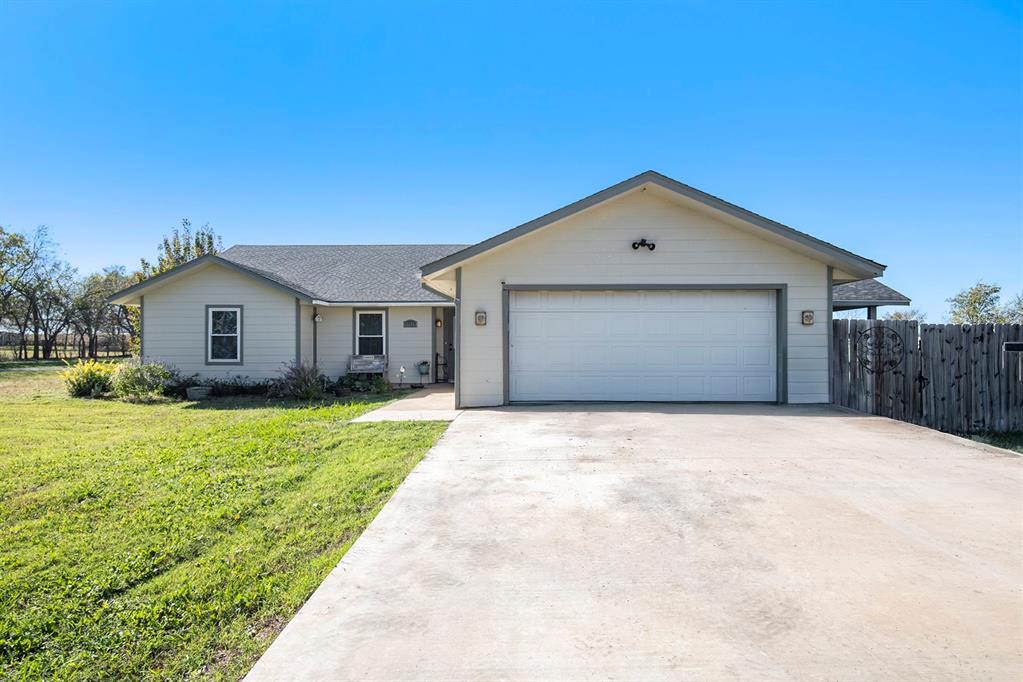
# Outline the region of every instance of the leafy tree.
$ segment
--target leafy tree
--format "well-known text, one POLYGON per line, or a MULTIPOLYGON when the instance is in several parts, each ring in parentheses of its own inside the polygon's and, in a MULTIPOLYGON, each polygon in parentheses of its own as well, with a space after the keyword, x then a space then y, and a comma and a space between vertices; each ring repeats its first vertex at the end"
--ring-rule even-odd
POLYGON ((170 236, 166 236, 158 246, 158 255, 155 265, 142 258, 140 265, 139 280, 144 280, 205 255, 215 254, 223 250, 222 240, 207 223, 193 233, 190 220, 184 217, 180 228, 175 228, 170 236))
POLYGON ((15 294, 18 285, 30 268, 32 261, 30 247, 30 242, 24 235, 0 228, 0 317, 8 312, 7 306, 15 294))
POLYGON ((1019 315, 1019 295, 1012 303, 1004 307, 1000 305, 1001 286, 979 282, 977 284, 960 292, 948 300, 951 305, 949 313, 950 321, 954 324, 972 324, 1005 323, 1014 315, 1019 315))
POLYGON ((903 310, 899 310, 886 313, 883 318, 885 320, 913 320, 921 322, 926 322, 926 315, 917 309, 913 308, 903 310))
POLYGON ((92 358, 98 357, 98 339, 102 332, 119 335, 123 332, 119 319, 125 315, 121 310, 125 306, 113 306, 107 303, 107 298, 131 283, 123 267, 110 267, 99 273, 91 274, 79 284, 73 302, 75 327, 82 339, 87 341, 86 354, 92 358))
POLYGON ((1023 291, 1015 296, 1013 300, 1004 308, 1005 321, 1009 323, 1018 324, 1023 324, 1023 291))

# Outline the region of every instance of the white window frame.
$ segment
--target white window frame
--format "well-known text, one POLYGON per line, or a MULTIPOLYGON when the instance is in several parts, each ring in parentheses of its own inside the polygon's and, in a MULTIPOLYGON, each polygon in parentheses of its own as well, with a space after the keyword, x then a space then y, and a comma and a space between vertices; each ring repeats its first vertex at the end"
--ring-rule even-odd
POLYGON ((243 337, 243 307, 239 305, 211 305, 206 307, 206 364, 231 364, 238 365, 242 364, 243 353, 242 349, 243 337), (213 312, 231 312, 235 312, 237 317, 237 323, 236 334, 213 334, 213 312), (212 358, 213 338, 222 336, 237 337, 236 354, 235 358, 212 358))
POLYGON ((361 344, 360 342, 362 338, 380 338, 382 341, 381 347, 382 351, 381 355, 387 355, 387 315, 385 310, 367 310, 363 311, 356 311, 354 332, 355 338, 355 355, 364 355, 361 351, 361 344), (360 320, 363 315, 376 315, 381 317, 381 335, 366 335, 360 334, 360 320))

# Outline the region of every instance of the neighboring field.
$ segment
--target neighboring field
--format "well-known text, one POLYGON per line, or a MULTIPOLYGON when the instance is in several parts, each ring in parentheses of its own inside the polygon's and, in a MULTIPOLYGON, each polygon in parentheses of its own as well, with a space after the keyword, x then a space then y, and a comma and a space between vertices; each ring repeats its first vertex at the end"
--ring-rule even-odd
POLYGON ((59 392, 55 370, 0 370, 0 678, 123 679, 201 677, 239 679, 350 546, 445 427, 442 423, 348 424, 350 419, 380 404, 383 400, 319 405, 239 400, 143 405, 66 398, 59 392))

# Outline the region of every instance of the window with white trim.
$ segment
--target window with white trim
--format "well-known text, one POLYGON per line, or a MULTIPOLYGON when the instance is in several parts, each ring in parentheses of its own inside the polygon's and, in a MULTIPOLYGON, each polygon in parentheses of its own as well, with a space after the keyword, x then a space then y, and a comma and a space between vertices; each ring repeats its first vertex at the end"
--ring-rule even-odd
POLYGON ((386 346, 385 339, 385 313, 381 311, 356 311, 356 355, 384 355, 386 346))
POLYGON ((209 306, 207 310, 207 361, 211 363, 226 362, 236 363, 241 361, 242 337, 242 308, 229 306, 209 306))

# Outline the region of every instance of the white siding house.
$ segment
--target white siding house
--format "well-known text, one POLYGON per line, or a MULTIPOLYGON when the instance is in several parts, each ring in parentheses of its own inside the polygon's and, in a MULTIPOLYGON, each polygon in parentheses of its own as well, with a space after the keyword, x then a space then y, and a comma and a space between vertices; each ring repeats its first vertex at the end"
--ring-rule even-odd
POLYGON ((117 294, 111 302, 143 307, 143 356, 204 377, 247 376, 255 380, 276 377, 289 363, 313 364, 333 378, 371 361, 393 382, 414 383, 453 379, 458 407, 494 406, 517 402, 584 401, 765 401, 819 404, 830 401, 830 319, 837 302, 849 307, 910 303, 904 296, 870 279, 884 272, 884 266, 650 171, 474 245, 236 246, 217 256, 206 256, 117 294), (431 371, 421 379, 417 366, 429 361, 431 371), (839 289, 847 299, 833 299, 839 289))

